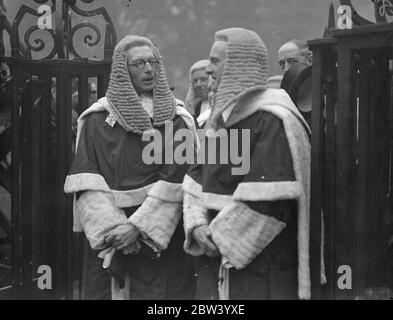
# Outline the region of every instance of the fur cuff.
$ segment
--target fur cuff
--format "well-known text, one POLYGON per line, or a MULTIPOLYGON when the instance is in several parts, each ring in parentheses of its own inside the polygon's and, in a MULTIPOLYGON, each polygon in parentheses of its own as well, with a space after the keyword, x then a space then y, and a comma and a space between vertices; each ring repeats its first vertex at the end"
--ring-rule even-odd
POLYGON ((123 210, 117 208, 114 202, 112 194, 110 193, 98 191, 85 191, 75 203, 74 220, 79 221, 93 250, 102 249, 105 237, 112 229, 119 225, 129 223, 123 210))
POLYGON ((116 190, 112 190, 112 192, 117 207, 121 208, 125 208, 134 206, 138 206, 142 204, 145 200, 150 189, 152 188, 153 184, 148 185, 138 189, 128 190, 122 191, 116 190))
POLYGON ((298 199, 304 194, 302 184, 297 181, 283 181, 281 182, 254 182, 240 183, 235 191, 234 196, 234 200, 245 201, 273 201, 293 199, 298 199))
POLYGON ((172 236, 178 224, 181 217, 182 206, 181 202, 172 202, 164 201, 158 198, 148 196, 142 205, 138 209, 129 219, 130 222, 136 226, 144 238, 150 238, 157 246, 161 250, 165 250, 168 246, 172 236))
POLYGON ((155 183, 154 183, 153 187, 149 190, 148 195, 162 200, 164 201, 175 202, 181 202, 183 197, 183 193, 182 186, 180 183, 172 183, 161 180, 160 180, 155 183))
POLYGON ((78 174, 68 175, 65 182, 64 189, 64 193, 73 193, 81 191, 89 190, 102 191, 110 191, 110 189, 104 178, 100 174, 88 173, 80 173, 78 174))
POLYGON ((204 250, 198 246, 198 245, 193 239, 192 235, 192 231, 197 227, 204 225, 208 225, 209 221, 207 215, 207 210, 202 204, 200 199, 191 193, 185 192, 184 195, 183 209, 184 213, 183 215, 184 223, 185 237, 184 250, 189 254, 195 256, 204 255, 204 250))
POLYGON ((198 183, 192 178, 188 175, 185 175, 182 185, 183 191, 189 193, 199 198, 202 192, 202 186, 198 183))
POLYGON ((285 223, 279 221, 272 217, 261 214, 249 208, 246 204, 239 202, 233 202, 225 207, 215 218, 210 225, 213 240, 218 247, 223 259, 228 261, 230 265, 238 269, 242 269, 252 262, 255 257, 262 252, 263 249, 270 244, 273 239, 280 233, 285 226, 285 223))
POLYGON ((203 205, 209 209, 215 210, 219 211, 226 207, 227 205, 233 201, 233 196, 229 195, 225 195, 212 193, 203 192, 201 196, 202 201, 203 205))

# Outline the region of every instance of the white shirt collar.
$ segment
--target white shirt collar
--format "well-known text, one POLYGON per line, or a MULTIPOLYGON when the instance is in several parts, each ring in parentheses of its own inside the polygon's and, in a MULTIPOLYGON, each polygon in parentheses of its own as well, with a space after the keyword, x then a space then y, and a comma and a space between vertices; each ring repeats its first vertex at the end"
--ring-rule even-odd
POLYGON ((208 119, 210 115, 211 111, 211 109, 209 108, 206 110, 202 113, 201 113, 197 119, 197 121, 200 127, 201 126, 208 120, 208 119))
POLYGON ((148 114, 151 117, 149 118, 153 118, 153 102, 152 98, 151 98, 147 96, 142 94, 140 97, 141 103, 141 104, 144 109, 148 114))

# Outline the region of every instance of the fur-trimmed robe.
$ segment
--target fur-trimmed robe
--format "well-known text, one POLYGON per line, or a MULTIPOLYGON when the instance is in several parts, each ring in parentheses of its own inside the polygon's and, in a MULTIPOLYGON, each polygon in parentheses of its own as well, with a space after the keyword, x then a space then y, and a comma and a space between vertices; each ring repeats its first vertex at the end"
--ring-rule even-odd
MULTIPOLYGON (((310 151, 308 126, 285 91, 272 89, 262 90, 253 89, 245 93, 235 102, 235 106, 226 122, 220 125, 227 129, 251 129, 251 153, 250 170, 246 175, 238 176, 231 174, 232 164, 215 165, 211 164, 193 166, 183 181, 184 197, 184 224, 186 236, 185 250, 192 255, 203 255, 203 251, 192 238, 192 231, 198 226, 209 225, 212 233, 212 238, 218 247, 222 258, 221 276, 227 278, 220 284, 220 297, 224 299, 246 298, 257 299, 296 298, 296 291, 301 299, 310 299, 309 240, 310 151), (290 271, 283 274, 283 270, 290 271)), ((229 140, 229 144, 232 148, 236 142, 229 140)))
MULTIPOLYGON (((142 158, 143 148, 151 141, 142 141, 142 135, 134 132, 126 132, 122 126, 117 122, 116 116, 106 98, 102 98, 82 114, 78 121, 77 151, 64 187, 65 192, 80 195, 74 203, 74 231, 79 232, 83 230, 93 250, 100 250, 106 247, 104 240, 106 235, 116 226, 129 223, 134 224, 141 233, 143 238, 148 239, 153 242, 156 248, 161 251, 168 249, 169 244, 182 216, 182 201, 183 193, 181 183, 189 165, 165 164, 145 164, 142 158)), ((176 115, 172 121, 175 134, 177 129, 187 128, 191 129, 195 135, 194 143, 198 144, 193 118, 183 107, 181 102, 177 100, 176 115)), ((154 128, 162 133, 163 145, 161 150, 165 150, 167 140, 174 137, 165 137, 165 126, 154 128)), ((142 292, 143 298, 150 299, 160 298, 159 293, 142 292)), ((182 246, 178 242, 176 251, 180 251, 182 246)), ((178 142, 174 141, 172 145, 175 149, 178 142)))

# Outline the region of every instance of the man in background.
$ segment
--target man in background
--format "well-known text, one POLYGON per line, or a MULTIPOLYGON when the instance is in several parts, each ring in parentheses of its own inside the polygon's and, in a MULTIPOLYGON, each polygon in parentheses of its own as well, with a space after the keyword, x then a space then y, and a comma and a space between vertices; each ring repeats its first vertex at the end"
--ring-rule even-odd
POLYGON ((292 65, 296 63, 300 63, 304 64, 308 66, 312 64, 312 52, 310 51, 306 42, 301 40, 295 39, 289 41, 282 45, 278 51, 278 62, 284 74, 292 65))
POLYGON ((198 272, 197 298, 202 288, 205 299, 263 299, 310 299, 309 250, 309 205, 310 146, 308 139, 308 126, 285 91, 268 89, 267 82, 268 66, 267 49, 260 37, 253 31, 240 28, 232 28, 218 31, 215 36, 215 42, 211 48, 207 72, 213 80, 212 88, 217 88, 212 98, 212 111, 206 130, 207 134, 201 149, 217 138, 218 131, 226 133, 227 141, 215 145, 216 159, 220 159, 221 151, 236 152, 247 148, 250 153, 249 170, 235 175, 233 169, 237 166, 232 160, 223 162, 217 161, 192 167, 185 177, 183 184, 184 196, 184 222, 186 237, 184 248, 189 254, 200 257, 200 264, 204 272, 198 272), (249 146, 238 138, 249 131, 249 146))
POLYGON ((206 72, 206 68, 209 64, 209 60, 199 60, 192 65, 189 72, 190 82, 189 88, 185 102, 185 106, 188 111, 192 114, 197 121, 199 126, 202 127, 206 122, 210 114, 210 107, 208 99, 208 76, 206 72))

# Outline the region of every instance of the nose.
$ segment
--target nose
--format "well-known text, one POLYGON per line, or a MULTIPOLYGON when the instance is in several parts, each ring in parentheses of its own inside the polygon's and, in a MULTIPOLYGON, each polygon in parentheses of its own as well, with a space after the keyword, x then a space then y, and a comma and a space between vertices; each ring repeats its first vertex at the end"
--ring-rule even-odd
POLYGON ((211 64, 210 62, 206 68, 206 72, 209 76, 210 75, 213 73, 213 70, 211 66, 211 64))
POLYGON ((145 72, 153 72, 154 69, 153 68, 148 61, 146 61, 145 66, 145 72))
POLYGON ((286 72, 291 68, 291 64, 287 62, 285 62, 285 65, 284 72, 286 72))

